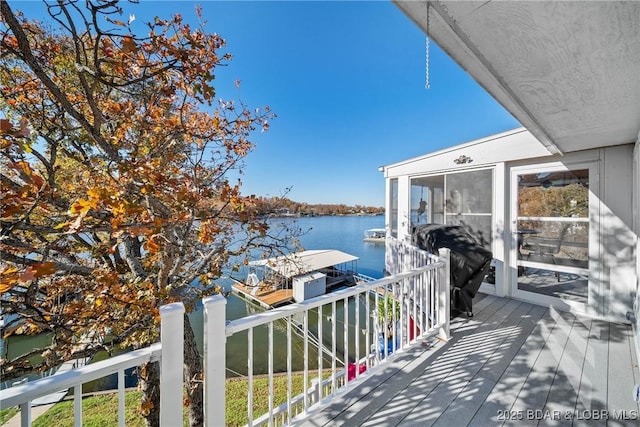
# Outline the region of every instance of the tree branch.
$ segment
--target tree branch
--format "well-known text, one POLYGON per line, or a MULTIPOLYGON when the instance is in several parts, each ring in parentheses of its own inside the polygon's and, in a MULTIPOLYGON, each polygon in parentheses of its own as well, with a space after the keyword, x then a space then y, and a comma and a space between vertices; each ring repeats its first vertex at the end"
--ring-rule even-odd
MULTIPOLYGON (((94 269, 93 268, 76 264, 67 264, 55 261, 49 261, 54 263, 56 271, 63 271, 67 273, 87 276, 91 275, 94 269)), ((31 266, 44 262, 42 261, 24 257, 20 257, 6 251, 0 251, 0 258, 4 261, 12 262, 17 265, 31 266)))
POLYGON ((34 56, 27 37, 10 7, 6 1, 0 1, 0 11, 2 16, 16 38, 19 50, 23 60, 56 99, 71 116, 79 122, 81 126, 85 129, 112 160, 117 160, 121 157, 117 150, 98 133, 85 116, 75 109, 71 103, 56 84, 51 80, 39 62, 34 56))

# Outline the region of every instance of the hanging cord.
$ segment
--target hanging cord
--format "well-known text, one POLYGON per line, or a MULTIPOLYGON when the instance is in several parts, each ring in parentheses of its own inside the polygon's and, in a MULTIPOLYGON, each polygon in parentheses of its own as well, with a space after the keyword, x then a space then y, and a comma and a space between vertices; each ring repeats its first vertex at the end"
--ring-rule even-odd
POLYGON ((430 28, 429 27, 430 15, 429 11, 431 3, 427 2, 427 18, 426 29, 427 35, 426 33, 425 54, 425 89, 430 89, 430 43, 429 32, 430 28))

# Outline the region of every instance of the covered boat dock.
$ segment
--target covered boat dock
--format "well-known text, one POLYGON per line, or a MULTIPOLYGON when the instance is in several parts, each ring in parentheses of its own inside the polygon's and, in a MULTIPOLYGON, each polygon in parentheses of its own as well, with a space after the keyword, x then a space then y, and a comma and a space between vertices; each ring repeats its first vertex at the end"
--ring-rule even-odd
POLYGON ((308 250, 270 258, 253 261, 249 263, 250 271, 245 282, 236 281, 232 290, 237 294, 268 309, 320 295, 339 285, 356 283, 353 278, 357 271, 357 264, 358 257, 338 250, 328 249, 308 250))

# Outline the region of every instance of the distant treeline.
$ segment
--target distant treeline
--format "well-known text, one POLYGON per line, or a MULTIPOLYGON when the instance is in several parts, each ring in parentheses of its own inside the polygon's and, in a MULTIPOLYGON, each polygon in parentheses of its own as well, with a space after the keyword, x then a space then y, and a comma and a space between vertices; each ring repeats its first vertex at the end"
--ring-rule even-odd
POLYGON ((285 216, 289 215, 300 216, 327 215, 375 215, 384 213, 384 207, 373 207, 360 205, 348 206, 344 204, 312 204, 293 201, 287 198, 277 197, 256 197, 255 202, 255 207, 260 214, 266 215, 285 216))

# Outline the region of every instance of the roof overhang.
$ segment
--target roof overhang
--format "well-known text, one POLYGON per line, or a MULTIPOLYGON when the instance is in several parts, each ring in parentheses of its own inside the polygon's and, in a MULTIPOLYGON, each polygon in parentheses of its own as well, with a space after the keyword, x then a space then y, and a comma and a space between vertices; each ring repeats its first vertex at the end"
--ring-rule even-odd
POLYGON ((640 129, 640 3, 635 1, 403 1, 393 1, 446 52, 535 136, 553 154, 636 142, 640 129))
POLYGON ((250 262, 249 265, 258 266, 264 266, 274 271, 284 277, 289 278, 321 269, 346 263, 358 260, 358 257, 346 253, 338 250, 307 250, 276 257, 260 260, 250 262))

